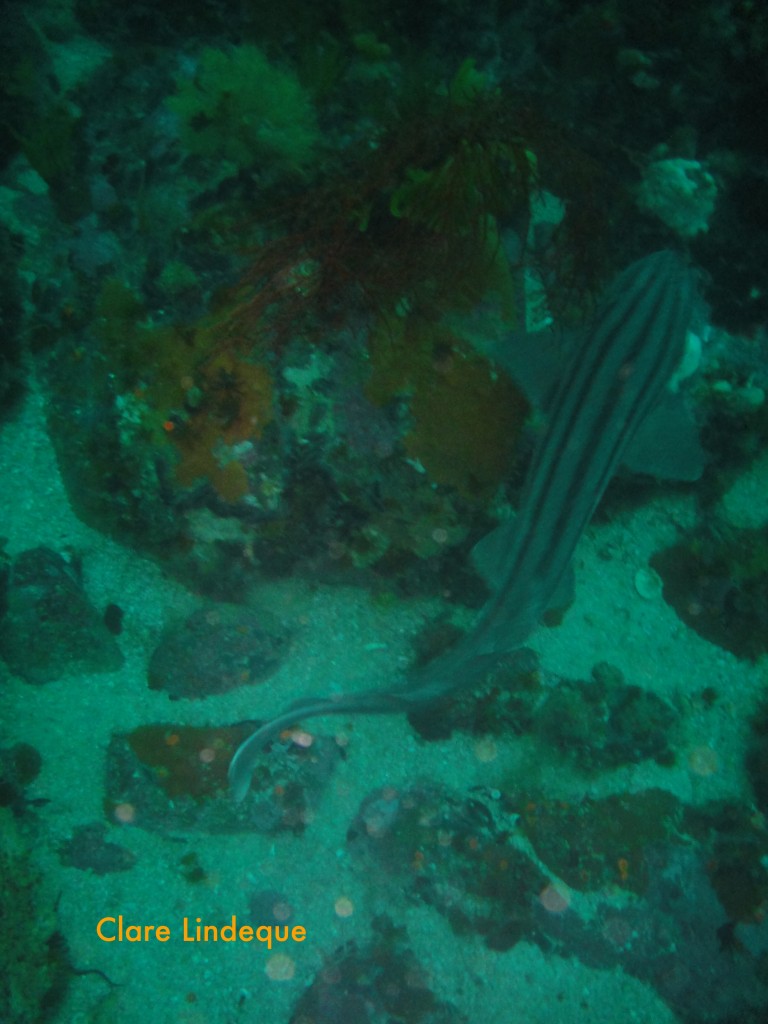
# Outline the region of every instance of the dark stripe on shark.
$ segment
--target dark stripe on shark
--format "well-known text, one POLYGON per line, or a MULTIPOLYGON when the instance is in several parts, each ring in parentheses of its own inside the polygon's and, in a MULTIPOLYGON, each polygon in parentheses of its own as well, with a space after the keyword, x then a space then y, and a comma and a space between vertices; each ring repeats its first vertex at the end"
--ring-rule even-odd
POLYGON ((538 621, 568 567, 573 551, 636 429, 656 403, 681 360, 694 303, 691 275, 677 255, 662 251, 627 269, 613 286, 586 341, 572 357, 555 396, 551 421, 538 443, 524 487, 515 524, 515 536, 503 570, 510 582, 489 604, 477 625, 477 635, 495 632, 497 612, 507 615, 508 631, 480 646, 487 653, 509 643, 520 643, 534 626, 520 606, 530 600, 545 605, 534 610, 538 621))
POLYGON ((580 537, 636 430, 658 401, 682 359, 696 299, 692 273, 675 253, 659 252, 636 262, 620 275, 602 303, 591 331, 572 355, 555 396, 547 429, 541 435, 529 468, 508 550, 499 557, 501 582, 474 627, 453 649, 412 675, 397 689, 303 699, 257 730, 237 751, 228 771, 235 800, 245 797, 262 747, 286 727, 301 719, 330 714, 401 712, 426 706, 457 689, 474 686, 480 669, 492 654, 518 648, 538 623, 561 582, 580 537))

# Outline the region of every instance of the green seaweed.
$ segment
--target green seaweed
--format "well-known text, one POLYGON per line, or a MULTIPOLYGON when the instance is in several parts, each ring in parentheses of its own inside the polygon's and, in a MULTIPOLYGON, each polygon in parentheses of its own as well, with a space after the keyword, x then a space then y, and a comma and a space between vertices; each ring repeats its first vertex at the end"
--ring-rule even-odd
POLYGON ((181 141, 189 153, 231 162, 246 169, 261 160, 277 161, 295 168, 305 166, 312 158, 319 136, 313 107, 295 75, 273 64, 255 45, 241 45, 226 51, 211 47, 204 49, 200 57, 197 73, 193 79, 177 78, 177 93, 167 100, 167 106, 181 118, 181 141))

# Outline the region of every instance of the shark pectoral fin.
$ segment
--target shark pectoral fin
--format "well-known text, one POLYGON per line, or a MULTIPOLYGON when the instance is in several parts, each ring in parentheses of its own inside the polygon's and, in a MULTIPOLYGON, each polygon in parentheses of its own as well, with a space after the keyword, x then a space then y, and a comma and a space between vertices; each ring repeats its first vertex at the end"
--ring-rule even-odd
POLYGON ((695 481, 701 477, 706 463, 706 455, 699 441, 697 428, 680 395, 666 392, 656 407, 645 418, 635 433, 623 456, 622 465, 634 472, 643 473, 665 480, 695 481))
POLYGON ((499 590, 504 581, 504 572, 508 553, 516 527, 515 517, 512 517, 499 525, 478 541, 473 548, 470 555, 471 561, 474 568, 492 592, 499 590))

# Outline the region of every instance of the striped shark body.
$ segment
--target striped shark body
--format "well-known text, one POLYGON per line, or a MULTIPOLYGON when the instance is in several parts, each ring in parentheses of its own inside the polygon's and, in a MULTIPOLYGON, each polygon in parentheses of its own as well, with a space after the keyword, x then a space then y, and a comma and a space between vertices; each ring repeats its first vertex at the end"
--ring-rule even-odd
MULTIPOLYGON (((564 583, 577 544, 616 469, 630 454, 633 441, 650 433, 646 427, 656 408, 663 405, 666 388, 682 361, 697 302, 693 273, 676 253, 665 251, 650 255, 627 268, 608 290, 592 325, 566 359, 527 473, 515 519, 498 527, 475 548, 475 563, 493 591, 473 628, 452 649, 406 677, 401 686, 385 691, 367 691, 301 700, 257 730, 238 748, 228 771, 232 793, 237 801, 246 795, 262 747, 284 729, 302 719, 332 714, 409 712, 427 707, 458 690, 474 686, 500 654, 516 650, 536 627, 564 583)), ((697 445, 686 442, 695 460, 701 460, 697 445)), ((684 475, 695 480, 702 465, 684 475)), ((665 438, 668 447, 678 445, 678 438, 665 438)))

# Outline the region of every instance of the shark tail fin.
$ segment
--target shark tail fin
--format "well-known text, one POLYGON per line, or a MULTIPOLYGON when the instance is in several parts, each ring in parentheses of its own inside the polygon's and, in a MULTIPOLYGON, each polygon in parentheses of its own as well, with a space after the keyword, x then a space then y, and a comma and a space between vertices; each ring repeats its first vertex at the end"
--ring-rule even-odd
POLYGON ((241 802, 248 793, 257 762, 265 746, 273 740, 285 729, 301 720, 320 716, 353 713, 381 714, 402 712, 408 708, 407 699, 396 693, 365 691, 360 693, 344 694, 333 697, 319 697, 302 699, 291 705, 286 711, 262 725, 240 745, 232 759, 228 771, 231 794, 236 802, 241 802))

